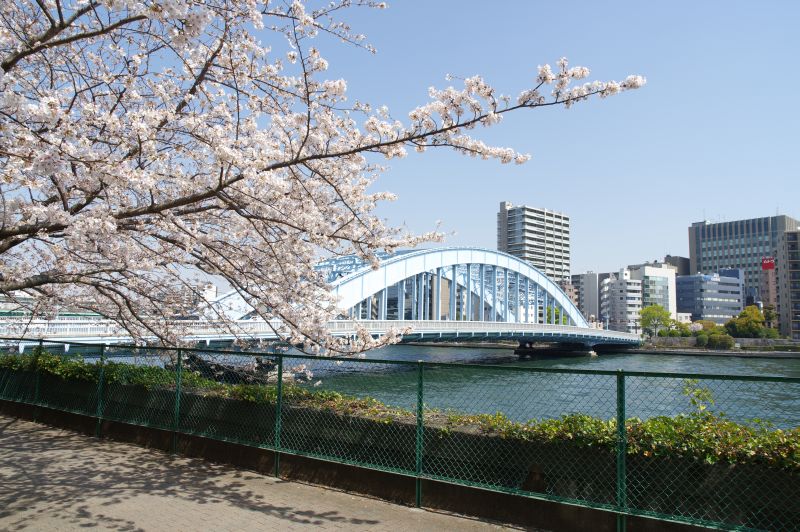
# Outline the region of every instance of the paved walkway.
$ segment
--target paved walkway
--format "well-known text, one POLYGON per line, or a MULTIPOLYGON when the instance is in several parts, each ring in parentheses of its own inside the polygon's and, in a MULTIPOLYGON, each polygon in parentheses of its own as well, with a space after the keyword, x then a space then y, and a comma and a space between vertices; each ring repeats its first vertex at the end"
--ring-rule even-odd
POLYGON ((180 530, 214 531, 323 529, 370 530, 501 530, 501 527, 458 516, 415 509, 321 487, 286 481, 197 459, 177 457, 125 443, 96 439, 71 432, 0 415, 0 530, 84 530, 91 527, 123 531, 180 530))

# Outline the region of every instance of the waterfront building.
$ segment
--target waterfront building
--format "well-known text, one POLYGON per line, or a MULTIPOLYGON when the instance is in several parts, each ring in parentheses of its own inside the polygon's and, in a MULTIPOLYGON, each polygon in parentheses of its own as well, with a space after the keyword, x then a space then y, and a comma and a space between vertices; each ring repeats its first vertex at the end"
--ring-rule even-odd
POLYGON ((618 274, 609 276, 601 282, 600 291, 600 311, 601 319, 606 325, 607 329, 638 334, 641 330, 640 321, 640 312, 642 308, 642 280, 631 279, 631 271, 622 268, 618 274))
MULTIPOLYGON (((600 307, 599 303, 600 297, 600 281, 599 274, 590 271, 585 273, 572 275, 572 284, 577 292, 578 308, 587 320, 592 321, 598 320, 600 315, 600 307)), ((605 274, 605 279, 610 275, 605 274)))
POLYGON ((775 263, 777 283, 777 310, 779 317, 780 333, 795 340, 800 340, 800 229, 784 232, 780 237, 775 258, 775 263))
POLYGON ((508 202, 501 202, 497 218, 497 249, 528 262, 556 282, 570 279, 570 219, 568 215, 547 209, 525 206, 515 206, 508 202))
POLYGON ((744 309, 744 271, 740 269, 723 269, 716 273, 710 274, 697 274, 685 276, 678 276, 676 280, 677 292, 677 309, 679 313, 690 313, 692 321, 709 320, 721 325, 737 315, 744 309))
POLYGON ((761 270, 761 257, 773 255, 773 251, 778 248, 778 240, 786 231, 800 229, 800 222, 788 216, 776 216, 717 223, 711 223, 707 221, 693 223, 689 228, 690 269, 692 274, 717 271, 723 268, 736 268, 744 270, 744 286, 747 305, 762 299, 759 293, 761 270))
POLYGON ((672 319, 677 319, 676 288, 676 267, 662 262, 655 262, 629 266, 631 279, 642 281, 642 308, 654 305, 659 305, 670 312, 672 319))

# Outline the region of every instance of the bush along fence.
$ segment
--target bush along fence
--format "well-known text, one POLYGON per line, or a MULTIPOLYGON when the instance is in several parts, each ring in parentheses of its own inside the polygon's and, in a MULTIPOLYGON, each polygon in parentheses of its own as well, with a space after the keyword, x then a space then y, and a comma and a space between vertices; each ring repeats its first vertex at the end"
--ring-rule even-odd
POLYGON ((276 475, 281 452, 402 474, 417 479, 417 504, 423 504, 422 478, 616 512, 621 525, 629 514, 724 529, 751 530, 799 530, 800 507, 800 378, 602 371, 302 356, 290 353, 248 353, 212 350, 45 344, 20 352, 19 345, 9 342, 0 358, 0 399, 86 415, 103 419, 270 449, 276 453, 276 475))

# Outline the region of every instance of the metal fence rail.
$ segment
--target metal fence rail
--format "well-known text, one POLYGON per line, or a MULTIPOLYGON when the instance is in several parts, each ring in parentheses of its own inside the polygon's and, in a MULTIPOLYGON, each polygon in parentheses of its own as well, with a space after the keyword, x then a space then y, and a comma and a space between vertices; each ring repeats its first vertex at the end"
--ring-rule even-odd
POLYGON ((69 351, 56 342, 44 342, 20 356, 16 340, 5 342, 5 357, 0 353, 0 399, 96 417, 98 436, 104 419, 274 450, 276 475, 282 452, 402 474, 417 479, 417 505, 424 503, 421 480, 430 479, 615 512, 621 528, 628 514, 726 529, 751 530, 799 530, 800 519, 800 378, 554 369, 347 358, 324 358, 297 354, 70 344, 69 351))

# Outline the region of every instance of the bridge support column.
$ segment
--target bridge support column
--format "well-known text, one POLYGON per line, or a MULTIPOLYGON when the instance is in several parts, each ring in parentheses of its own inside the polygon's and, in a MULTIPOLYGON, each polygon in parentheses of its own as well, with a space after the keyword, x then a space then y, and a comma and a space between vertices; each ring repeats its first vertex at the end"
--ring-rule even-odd
POLYGON ((490 307, 489 315, 490 317, 489 321, 497 321, 497 267, 493 266, 489 266, 492 271, 493 272, 489 275, 490 285, 492 292, 492 303, 490 307))
POLYGON ((514 315, 516 324, 522 322, 521 309, 521 299, 520 280, 520 276, 519 272, 515 272, 515 287, 514 291, 515 311, 514 315))
POLYGON ((456 307, 457 284, 457 266, 453 265, 451 268, 451 274, 450 297, 450 313, 449 320, 456 320, 456 313, 457 305, 456 307))
POLYGON ((504 304, 503 321, 508 324, 509 320, 509 288, 508 269, 503 268, 503 272, 504 298, 504 304))
POLYGON ((441 267, 437 267, 436 272, 435 295, 435 320, 441 320, 441 289, 442 271, 441 267))
POLYGON ((424 320, 425 318, 424 312, 425 304, 425 287, 424 283, 425 279, 425 274, 423 273, 418 275, 419 279, 418 278, 417 311, 417 315, 419 320, 424 320))
POLYGON ((526 277, 524 285, 525 285, 525 323, 530 323, 530 282, 529 284, 530 279, 526 277))
POLYGON ((485 318, 485 286, 486 282, 485 277, 485 267, 484 263, 479 265, 480 289, 480 308, 479 321, 483 321, 485 318))
POLYGON ((405 320, 405 280, 403 280, 398 283, 397 287, 398 299, 398 320, 405 320))
POLYGON ((381 297, 380 297, 378 317, 379 320, 386 320, 387 308, 388 288, 384 288, 381 292, 381 297))
POLYGON ((414 320, 418 319, 417 314, 417 275, 412 277, 412 285, 410 307, 411 305, 411 319, 414 320))
POLYGON ((468 263, 466 266, 465 292, 466 304, 466 321, 472 321, 473 319, 472 311, 473 311, 472 305, 471 274, 472 269, 471 268, 472 265, 468 263))

